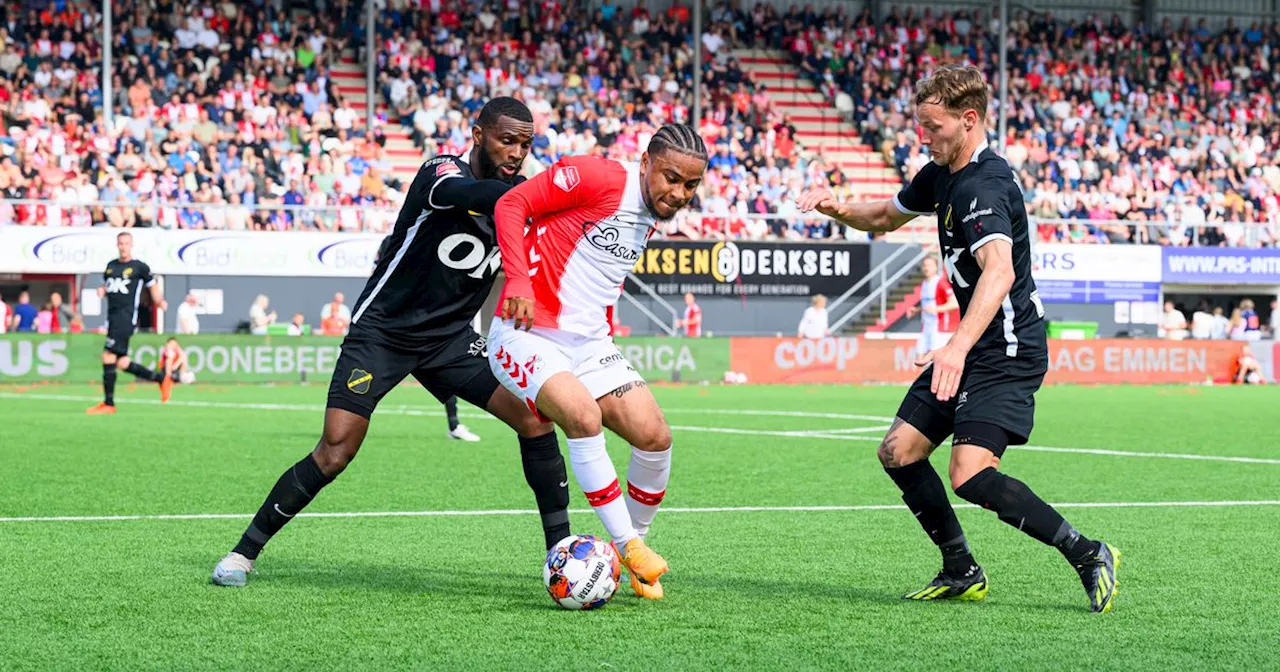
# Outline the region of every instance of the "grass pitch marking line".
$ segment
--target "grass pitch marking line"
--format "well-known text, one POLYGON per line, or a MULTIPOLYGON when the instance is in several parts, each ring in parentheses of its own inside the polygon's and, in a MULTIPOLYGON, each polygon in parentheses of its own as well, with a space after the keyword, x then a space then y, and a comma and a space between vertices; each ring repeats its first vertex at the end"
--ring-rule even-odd
MULTIPOLYGON (((130 515, 0 517, 0 523, 163 521, 250 519, 254 514, 211 514, 152 514, 130 515)), ((900 504, 876 505, 696 507, 663 507, 664 514, 743 513, 750 512, 847 512, 907 510, 907 506, 900 504)), ((298 518, 361 518, 530 516, 539 514, 537 510, 496 509, 492 510, 465 510, 298 513, 298 518)), ((1115 502, 1052 503, 1055 508, 1179 508, 1280 506, 1280 500, 1229 500, 1221 501, 1115 502)), ((980 508, 972 504, 952 504, 957 508, 973 509, 980 508)), ((575 509, 570 512, 580 516, 590 513, 590 509, 575 509)))
MULTIPOLYGON (((1019 451, 1094 455, 1120 457, 1174 459, 1201 461, 1280 465, 1280 459, 1194 454, 1067 447, 1032 446, 1028 445, 1014 448, 1019 451)), ((678 425, 670 425, 673 430, 695 432, 846 441, 880 441, 882 437, 858 435, 854 432, 883 431, 873 428, 801 430, 766 430, 678 425)), ((176 400, 167 403, 176 406, 256 410, 280 410, 314 412, 322 410, 319 405, 227 402, 188 400, 176 400)), ((670 412, 715 413, 734 415, 761 415, 778 414, 790 417, 808 417, 842 419, 854 417, 884 421, 884 417, 802 412, 755 411, 736 409, 670 409, 670 412)), ((17 399, 86 402, 100 401, 98 396, 38 394, 0 392, 0 399, 17 399)), ((443 410, 430 410, 405 406, 379 406, 378 413, 385 415, 444 417, 443 410)), ((160 405, 159 399, 128 399, 127 404, 160 405)), ((460 417, 497 420, 486 413, 463 412, 460 417)))

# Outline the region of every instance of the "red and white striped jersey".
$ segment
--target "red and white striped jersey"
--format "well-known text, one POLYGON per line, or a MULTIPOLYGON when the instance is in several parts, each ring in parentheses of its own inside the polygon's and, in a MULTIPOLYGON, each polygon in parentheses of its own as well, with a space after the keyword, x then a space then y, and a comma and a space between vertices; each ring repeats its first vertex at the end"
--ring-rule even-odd
POLYGON ((534 326, 558 329, 592 338, 603 338, 609 335, 609 314, 620 297, 623 281, 643 252, 657 220, 643 201, 639 165, 589 156, 566 157, 544 172, 509 191, 496 203, 495 221, 506 281, 501 299, 513 296, 532 297, 535 303, 534 326))

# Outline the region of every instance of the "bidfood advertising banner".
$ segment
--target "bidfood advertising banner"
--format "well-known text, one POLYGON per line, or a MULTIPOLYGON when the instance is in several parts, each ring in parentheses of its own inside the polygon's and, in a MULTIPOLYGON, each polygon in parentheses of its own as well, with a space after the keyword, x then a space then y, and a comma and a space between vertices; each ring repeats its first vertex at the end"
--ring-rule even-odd
POLYGON ((643 254, 636 261, 632 272, 661 295, 681 295, 689 292, 704 296, 788 296, 807 297, 817 294, 840 295, 870 272, 870 245, 843 243, 798 243, 776 242, 651 240, 643 254))
POLYGON ((1038 244, 1033 247, 1033 274, 1041 300, 1045 303, 1074 303, 1155 302, 1159 300, 1161 277, 1161 251, 1158 247, 1122 245, 1080 245, 1038 244))
MULTIPOLYGON (((135 257, 145 262, 158 274, 332 277, 368 277, 383 235, 355 233, 162 230, 136 228, 127 230, 133 235, 135 257)), ((116 238, 121 229, 98 227, 85 229, 7 226, 0 228, 0 273, 33 273, 66 274, 101 273, 107 262, 117 257, 116 238)), ((461 241, 451 253, 456 264, 477 257, 482 261, 487 254, 479 240, 461 241)))
MULTIPOLYGON (((314 336, 253 336, 222 334, 178 337, 188 357, 190 369, 199 382, 230 383, 328 381, 340 352, 341 338, 314 336)), ((0 382, 100 382, 103 334, 52 334, 48 335, 0 334, 0 382)), ((623 356, 648 380, 698 382, 722 380, 729 364, 729 340, 723 339, 624 338, 616 341, 623 356)), ((130 341, 130 357, 147 367, 155 366, 158 349, 169 336, 137 333, 130 341)))

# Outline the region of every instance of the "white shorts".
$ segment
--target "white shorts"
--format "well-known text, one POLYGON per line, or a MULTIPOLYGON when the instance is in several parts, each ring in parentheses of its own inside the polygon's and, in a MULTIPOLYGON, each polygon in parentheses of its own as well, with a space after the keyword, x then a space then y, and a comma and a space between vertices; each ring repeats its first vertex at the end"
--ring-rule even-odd
POLYGON ((933 350, 940 348, 948 342, 952 334, 947 332, 936 332, 922 331, 917 344, 917 353, 921 355, 933 350))
POLYGON ((587 389, 594 399, 598 399, 629 383, 642 382, 644 378, 630 365, 610 337, 594 339, 560 330, 538 327, 525 331, 513 328, 510 321, 493 319, 487 342, 490 369, 504 387, 536 411, 536 399, 541 388, 550 377, 561 372, 571 372, 587 389))

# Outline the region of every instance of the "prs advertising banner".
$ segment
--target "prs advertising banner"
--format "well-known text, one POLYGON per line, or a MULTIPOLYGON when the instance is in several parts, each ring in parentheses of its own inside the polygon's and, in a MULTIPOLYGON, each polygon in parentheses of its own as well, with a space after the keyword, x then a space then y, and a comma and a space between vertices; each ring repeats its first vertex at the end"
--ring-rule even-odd
MULTIPOLYGON (((134 239, 134 257, 146 262, 157 274, 332 277, 368 277, 383 235, 355 233, 162 230, 146 228, 129 229, 134 239)), ((116 237, 122 230, 106 227, 84 228, 59 228, 9 226, 0 228, 0 273, 101 273, 107 262, 117 257, 116 237)), ((498 258, 477 239, 467 236, 471 240, 459 239, 449 253, 454 264, 475 262, 473 267, 498 258)))
MULTIPOLYGON (((269 337, 222 334, 178 337, 198 382, 232 383, 317 381, 327 383, 338 358, 342 339, 338 337, 269 337)), ((96 334, 0 334, 0 383, 49 381, 94 382, 101 380, 101 351, 104 336, 96 334)), ((729 339, 617 338, 618 347, 630 364, 648 380, 698 382, 722 380, 729 363, 729 339)), ((155 367, 158 349, 169 336, 152 334, 137 334, 130 340, 130 356, 146 367, 155 367)))
POLYGON ((1173 284, 1280 285, 1280 249, 1270 248, 1254 249, 1232 248, 1178 248, 1166 247, 1162 249, 1163 255, 1163 282, 1173 284))
POLYGON ((691 291, 695 295, 718 296, 810 296, 817 294, 836 295, 843 293, 870 271, 870 245, 854 243, 792 243, 780 242, 651 240, 632 272, 662 295, 680 295, 691 291))
POLYGON ((1035 244, 1033 248, 1033 274, 1041 300, 1045 303, 1075 303, 1158 302, 1162 272, 1160 248, 1144 246, 1035 244))
MULTIPOLYGON (((866 340, 850 337, 816 340, 785 338, 731 338, 730 369, 745 373, 751 383, 789 383, 793 384, 910 383, 922 372, 914 365, 915 345, 912 341, 890 340, 866 340)), ((1082 341, 1049 340, 1050 360, 1046 383, 1113 384, 1157 384, 1225 382, 1241 349, 1241 343, 1228 341, 1179 341, 1106 339, 1082 341)))

